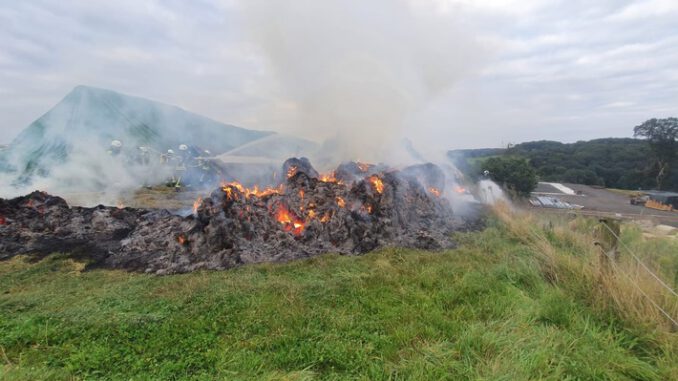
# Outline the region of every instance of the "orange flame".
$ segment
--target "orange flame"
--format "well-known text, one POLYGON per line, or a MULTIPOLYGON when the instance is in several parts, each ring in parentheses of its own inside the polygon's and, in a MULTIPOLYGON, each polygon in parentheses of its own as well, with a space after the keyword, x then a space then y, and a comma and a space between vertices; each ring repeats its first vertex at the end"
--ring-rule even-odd
POLYGON ((283 193, 284 189, 284 187, 281 183, 278 187, 268 187, 260 191, 255 188, 256 192, 252 192, 250 193, 260 198, 274 194, 279 194, 283 193))
POLYGON ((461 194, 466 192, 466 189, 464 187, 460 186, 456 186, 454 189, 456 193, 460 193, 461 194))
POLYGON ((223 188, 222 188, 226 195, 227 199, 232 200, 234 199, 234 195, 233 188, 231 187, 225 187, 223 188))
POLYGON ((283 225, 283 229, 288 232, 291 232, 296 235, 300 235, 303 231, 305 226, 304 222, 288 209, 284 204, 280 204, 276 213, 275 217, 278 222, 283 225))
POLYGON ((303 189, 300 189, 299 191, 299 195, 300 199, 302 199, 303 201, 305 193, 303 189))
POLYGON ((437 197, 440 197, 441 195, 441 191, 434 187, 430 187, 429 190, 430 193, 437 197))
POLYGON ((383 193, 384 187, 383 181, 377 176, 375 175, 369 178, 369 180, 372 185, 376 191, 376 192, 380 194, 383 193))
POLYGON ((202 197, 199 196, 194 202, 193 205, 193 214, 196 214, 199 207, 202 202, 202 197))
POLYGON ((320 220, 323 223, 327 223, 330 219, 330 213, 328 212, 326 212, 320 220))
POLYGON ((237 190, 241 193, 245 192, 244 191, 244 187, 240 183, 236 182, 229 182, 231 183, 222 182, 221 187, 226 196, 227 200, 235 200, 237 197, 237 193, 233 190, 237 190))
POLYGON ((184 233, 182 233, 177 236, 177 241, 180 245, 184 245, 187 244, 188 241, 184 233))
POLYGON ((364 173, 368 171, 370 167, 370 165, 366 163, 356 162, 357 165, 360 171, 364 173))
POLYGON ((312 219, 316 217, 316 212, 312 209, 308 211, 308 217, 312 219))
POLYGON ((334 183, 338 182, 336 178, 336 176, 335 172, 333 172, 329 173, 321 174, 319 180, 322 182, 329 182, 334 183))
POLYGON ((292 177, 297 173, 298 169, 298 167, 293 165, 289 167, 287 171, 287 177, 288 179, 292 177))
POLYGON ((345 206, 345 200, 342 198, 338 196, 336 198, 337 205, 341 208, 344 208, 345 206))
POLYGON ((284 189, 282 184, 276 188, 270 187, 260 190, 258 186, 255 185, 253 188, 248 188, 244 187, 240 182, 235 181, 230 183, 222 182, 221 186, 222 190, 226 193, 227 198, 232 200, 236 196, 232 189, 237 189, 241 193, 248 199, 252 196, 260 197, 259 198, 274 194, 278 194, 282 193, 284 189))

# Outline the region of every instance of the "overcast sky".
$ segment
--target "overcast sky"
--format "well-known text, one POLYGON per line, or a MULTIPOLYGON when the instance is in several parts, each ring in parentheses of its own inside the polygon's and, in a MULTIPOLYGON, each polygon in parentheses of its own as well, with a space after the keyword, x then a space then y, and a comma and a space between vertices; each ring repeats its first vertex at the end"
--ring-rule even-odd
MULTIPOLYGON (((407 108, 407 125, 403 133, 414 140, 424 135, 449 148, 488 147, 539 139, 571 141, 603 137, 628 137, 634 126, 652 117, 678 116, 678 1, 674 0, 435 0, 411 1, 412 13, 432 12, 431 17, 454 24, 452 29, 435 29, 442 34, 453 33, 459 53, 452 58, 465 63, 456 67, 448 55, 442 62, 460 74, 453 81, 407 108)), ((295 64, 286 56, 285 66, 270 64, 281 56, 261 42, 257 23, 270 23, 299 14, 301 19, 273 31, 273 37, 302 39, 314 33, 305 28, 301 34, 286 35, 294 25, 314 18, 314 8, 304 14, 298 4, 319 4, 322 0, 290 1, 292 11, 285 11, 285 2, 276 2, 266 17, 261 17, 261 2, 253 17, 247 1, 140 1, 136 0, 100 1, 26 1, 0 0, 0 143, 6 143, 79 84, 101 87, 172 104, 220 121, 251 128, 300 133, 290 126, 305 109, 299 106, 299 88, 289 88, 299 75, 287 77, 281 71, 295 64)), ((400 12, 384 12, 384 18, 374 6, 362 8, 365 1, 345 1, 351 12, 331 9, 349 32, 355 22, 357 39, 395 47, 402 43, 398 37, 410 26, 385 27, 383 23, 408 24, 408 18, 390 18, 400 12), (375 38, 365 27, 375 23, 375 38)), ((301 62, 315 53, 295 48, 285 51, 301 62)), ((437 40, 449 42, 446 36, 427 33, 427 46, 435 52, 437 40)), ((321 22, 304 24, 309 28, 322 29, 327 21, 320 17, 321 22)), ((403 53, 384 50, 385 57, 399 59, 403 53)), ((336 53, 344 56, 351 47, 345 45, 336 53)), ((362 49, 375 50, 368 42, 362 49)))

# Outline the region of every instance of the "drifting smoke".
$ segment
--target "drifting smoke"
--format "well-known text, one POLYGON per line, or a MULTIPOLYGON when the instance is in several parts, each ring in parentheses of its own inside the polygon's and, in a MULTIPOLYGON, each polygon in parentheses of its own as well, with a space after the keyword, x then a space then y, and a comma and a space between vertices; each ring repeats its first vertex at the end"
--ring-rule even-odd
MULTIPOLYGON (((81 205, 91 206, 101 203, 115 206, 127 193, 139 188, 142 184, 153 184, 160 183, 171 174, 165 166, 161 166, 157 160, 144 165, 136 162, 137 146, 122 148, 126 150, 117 157, 107 154, 109 141, 104 141, 101 136, 94 131, 87 133, 82 131, 76 136, 58 129, 46 129, 44 138, 36 141, 39 148, 21 152, 13 152, 8 159, 8 165, 22 171, 28 164, 41 168, 29 174, 12 172, 0 174, 0 197, 9 198, 28 193, 37 189, 65 196, 81 205), (57 150, 57 154, 50 153, 50 140, 63 147, 63 151, 57 150)), ((130 143, 136 141, 127 134, 120 134, 117 138, 130 143)))
MULTIPOLYGON (((437 148, 449 148, 453 142, 439 141, 413 124, 414 117, 432 102, 477 69, 485 53, 459 11, 441 12, 433 2, 406 0, 296 0, 242 0, 247 33, 268 64, 273 80, 261 85, 262 98, 273 98, 288 111, 279 123, 287 132, 296 136, 325 142, 319 151, 307 153, 320 169, 334 168, 340 162, 357 159, 374 163, 383 162, 393 166, 433 161, 444 170, 449 182, 445 188, 451 189, 457 184, 458 172, 440 152, 435 153, 432 144, 415 147, 411 144, 402 144, 405 138, 415 137, 418 142, 438 142, 437 148)), ((222 134, 208 133, 197 126, 210 126, 209 131, 224 130, 224 126, 195 115, 186 116, 174 108, 136 99, 123 98, 105 91, 81 88, 40 120, 51 127, 37 126, 36 131, 45 135, 31 138, 47 147, 30 146, 23 151, 42 156, 38 161, 58 160, 42 153, 51 151, 53 143, 61 143, 68 152, 68 162, 52 168, 47 178, 36 178, 27 188, 7 187, 14 180, 1 178, 0 197, 9 197, 39 189, 63 195, 74 190, 85 192, 104 190, 103 200, 110 205, 118 193, 138 188, 142 184, 156 184, 169 176, 167 167, 148 165, 141 166, 110 157, 105 152, 112 139, 123 140, 128 158, 141 145, 154 149, 153 156, 184 143, 194 144, 217 154, 228 153, 246 143, 262 137, 267 133, 234 131, 222 134), (211 147, 215 142, 229 144, 233 146, 211 147)), ((19 157, 14 167, 20 170, 30 161, 19 157)), ((101 202, 101 199, 90 199, 86 204, 101 202)))
MULTIPOLYGON (((435 98, 451 88, 459 80, 471 74, 484 52, 467 26, 462 25, 460 13, 451 12, 441 13, 434 2, 395 0, 330 0, 326 1, 304 0, 293 1, 247 0, 243 5, 254 42, 267 57, 276 79, 270 91, 280 95, 281 101, 291 112, 282 123, 290 133, 316 139, 329 139, 319 161, 340 161, 357 158, 373 162, 401 163, 407 154, 400 143, 405 135, 409 119, 435 98)), ((418 137, 426 132, 414 130, 418 137)))
MULTIPOLYGON (((102 89, 78 86, 58 104, 24 130, 0 158, 0 198, 14 197, 37 189, 69 197, 73 194, 79 204, 92 205, 100 202, 114 205, 121 196, 142 186, 162 183, 172 176, 176 165, 163 154, 172 148, 180 156, 179 145, 188 144, 213 153, 222 153, 269 134, 265 132, 245 130, 219 123, 175 107, 102 89), (123 142, 119 152, 110 152, 112 140, 123 142)), ((187 176, 188 170, 180 175, 187 176)))
POLYGON ((501 187, 493 181, 488 179, 482 179, 477 183, 478 189, 478 195, 480 200, 483 204, 490 205, 495 205, 500 204, 510 205, 510 202, 508 198, 501 187))
POLYGON ((0 174, 0 180, 3 184, 0 188, 0 197, 7 198, 29 193, 33 190, 38 189, 61 195, 82 205, 92 206, 100 203, 111 205, 118 204, 125 194, 139 188, 143 184, 153 184, 161 182, 170 174, 166 168, 155 163, 148 166, 125 162, 122 157, 114 158, 106 154, 105 145, 93 144, 79 144, 70 150, 68 158, 63 164, 55 165, 50 171, 48 176, 33 176, 27 184, 17 183, 17 178, 11 174, 0 174))

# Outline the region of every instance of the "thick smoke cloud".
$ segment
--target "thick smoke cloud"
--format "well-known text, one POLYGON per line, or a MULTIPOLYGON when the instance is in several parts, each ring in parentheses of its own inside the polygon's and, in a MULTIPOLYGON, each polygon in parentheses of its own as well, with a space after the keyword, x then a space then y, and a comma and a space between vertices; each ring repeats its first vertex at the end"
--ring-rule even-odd
MULTIPOLYGON (((241 2, 238 7, 244 17, 245 39, 255 47, 257 60, 264 58, 266 75, 250 80, 264 79, 257 87, 263 99, 277 99, 288 111, 282 124, 289 134, 326 142, 313 160, 320 169, 333 168, 338 162, 356 159, 393 165, 424 161, 437 161, 429 150, 402 144, 405 138, 410 138, 413 130, 420 142, 426 133, 412 125, 412 116, 476 70, 485 55, 471 28, 463 23, 463 15, 456 11, 441 12, 433 2, 412 2, 403 0, 347 1, 272 1, 256 0, 241 2)), ((114 195, 139 186, 146 180, 156 182, 168 174, 153 171, 159 178, 145 179, 143 170, 136 171, 129 163, 120 164, 106 156, 105 149, 111 139, 122 139, 131 149, 138 145, 133 137, 111 134, 104 139, 95 132, 110 124, 108 119, 81 131, 51 130, 61 135, 78 134, 72 141, 89 141, 97 144, 71 146, 69 163, 54 170, 46 181, 39 180, 30 185, 58 193, 74 189, 89 191, 104 188, 114 195)), ((162 134, 172 137, 179 135, 164 128, 162 134)), ((59 120, 70 121, 69 117, 61 115, 59 120)), ((275 118, 262 116, 261 121, 275 118)), ((449 148, 447 144, 441 144, 441 148, 449 148)), ((78 107, 89 110, 95 107, 78 107)))
MULTIPOLYGON (((473 31, 463 24, 461 14, 454 11, 440 12, 433 3, 398 0, 340 0, 318 1, 309 0, 287 1, 249 0, 243 3, 250 35, 267 59, 275 78, 268 91, 278 92, 291 111, 283 123, 290 133, 321 140, 329 139, 322 154, 328 156, 331 151, 333 161, 352 159, 393 162, 402 161, 406 151, 400 149, 411 116, 426 107, 428 103, 452 87, 456 82, 472 73, 484 55, 484 51, 474 37, 473 31)), ((417 135, 423 133, 412 128, 417 135)))

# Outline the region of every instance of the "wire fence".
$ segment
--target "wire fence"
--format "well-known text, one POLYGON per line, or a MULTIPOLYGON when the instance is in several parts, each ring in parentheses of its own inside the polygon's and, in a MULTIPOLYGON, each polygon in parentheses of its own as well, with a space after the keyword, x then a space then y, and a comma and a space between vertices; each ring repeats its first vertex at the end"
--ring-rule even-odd
MULTIPOLYGON (((615 271, 623 275, 644 297, 668 319, 673 323, 676 328, 678 328, 678 321, 669 313, 656 302, 634 281, 632 277, 620 268, 616 263, 615 259, 607 252, 603 251, 606 256, 607 256, 615 271)), ((678 298, 678 294, 648 267, 621 239, 609 226, 603 223, 603 225, 631 255, 645 271, 651 275, 661 286, 678 298)))

